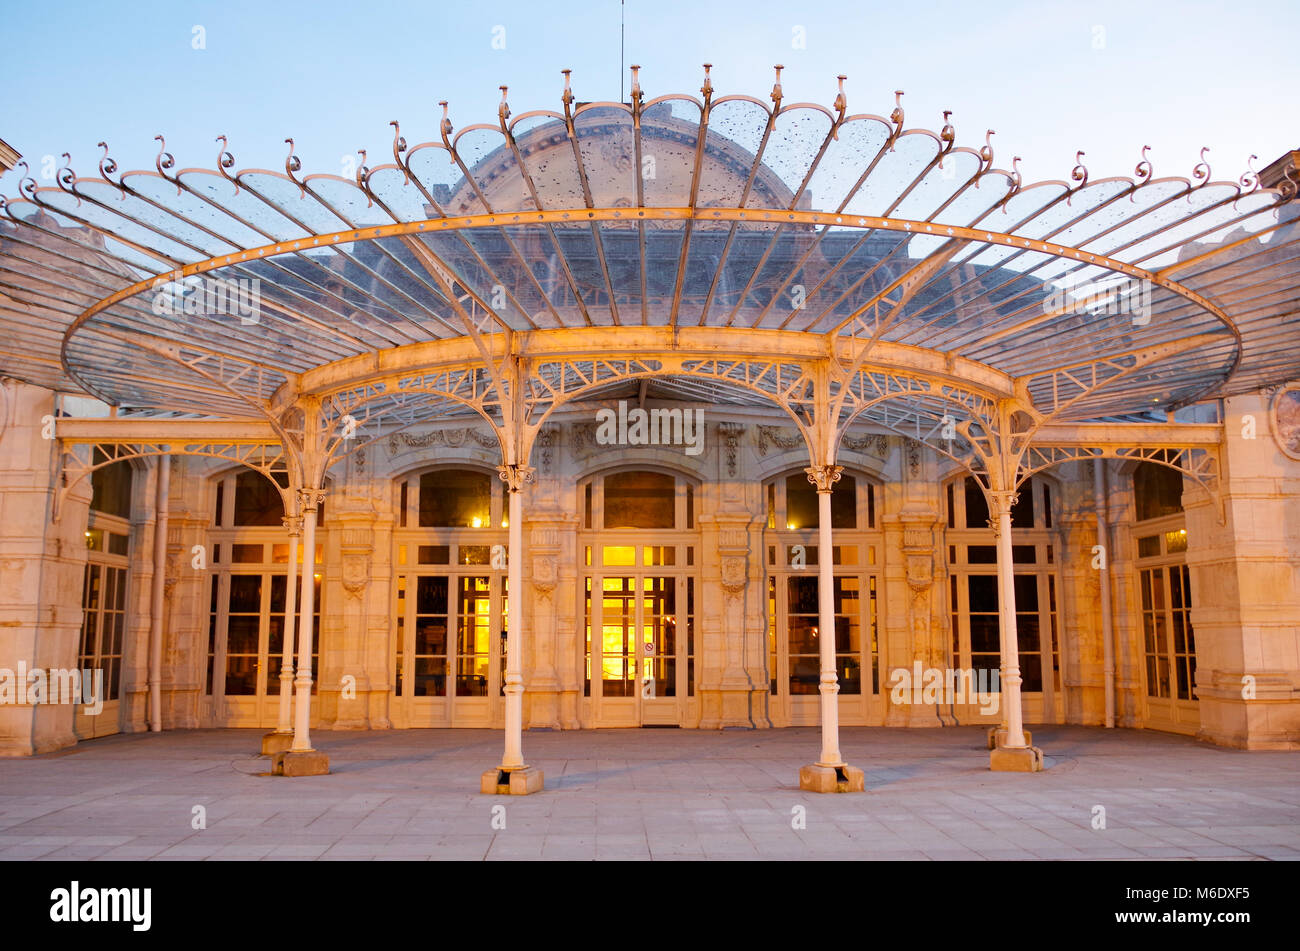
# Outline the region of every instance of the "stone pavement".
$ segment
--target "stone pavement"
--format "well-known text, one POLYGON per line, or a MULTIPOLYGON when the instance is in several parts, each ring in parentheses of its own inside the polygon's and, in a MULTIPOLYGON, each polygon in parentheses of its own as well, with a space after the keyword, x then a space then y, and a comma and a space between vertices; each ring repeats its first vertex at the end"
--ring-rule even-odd
POLYGON ((208 730, 115 736, 35 758, 0 759, 0 859, 909 859, 1300 859, 1300 752, 1238 752, 1155 732, 1033 726, 1035 742, 1048 754, 1044 773, 990 773, 982 728, 915 729, 843 728, 841 749, 848 763, 866 768, 866 794, 808 795, 797 789, 797 770, 819 750, 818 731, 810 728, 760 731, 624 730, 525 733, 525 755, 545 771, 546 791, 528 798, 478 794, 479 774, 499 761, 501 734, 483 730, 315 732, 314 743, 331 756, 332 775, 306 778, 263 777, 268 761, 255 755, 261 730, 208 730), (206 812, 206 829, 193 829, 196 805, 206 812), (1099 806, 1104 808, 1105 829, 1094 828, 1099 806))

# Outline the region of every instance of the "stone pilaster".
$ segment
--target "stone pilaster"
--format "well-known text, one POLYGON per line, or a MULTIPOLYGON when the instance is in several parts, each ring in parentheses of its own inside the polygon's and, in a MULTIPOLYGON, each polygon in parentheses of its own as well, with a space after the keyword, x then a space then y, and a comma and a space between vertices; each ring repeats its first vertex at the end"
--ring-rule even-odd
POLYGON ((880 664, 880 689, 885 725, 934 727, 941 723, 934 706, 892 703, 890 687, 892 670, 905 669, 910 673, 916 660, 925 668, 945 669, 951 665, 951 632, 945 611, 947 578, 942 550, 941 490, 937 454, 925 450, 915 441, 903 438, 897 441, 895 477, 880 493, 882 514, 879 519, 884 535, 881 605, 884 626, 880 664))
POLYGON ((77 668, 86 549, 84 534, 91 491, 89 479, 82 479, 61 501, 58 522, 52 521, 58 484, 58 447, 48 425, 55 411, 56 397, 52 391, 4 379, 8 421, 0 436, 0 571, 0 667, 12 672, 0 689, 16 691, 0 704, 0 755, 30 755, 75 745, 74 704, 18 702, 16 678, 19 669, 77 668))
POLYGON ((387 612, 378 603, 389 586, 373 582, 373 563, 379 559, 387 566, 387 550, 382 556, 375 547, 376 512, 367 504, 357 504, 358 500, 341 497, 339 506, 327 510, 326 565, 319 636, 320 670, 312 673, 318 685, 320 727, 328 729, 355 729, 388 728, 387 709, 389 693, 387 612))
POLYGON ((1104 652, 1098 613, 1100 609, 1100 571, 1110 569, 1093 568, 1093 547, 1099 544, 1094 513, 1080 509, 1063 511, 1058 518, 1060 542, 1057 553, 1060 582, 1057 605, 1058 641, 1063 671, 1062 684, 1065 722, 1087 725, 1103 725, 1105 718, 1104 652))
POLYGON ((752 512, 759 511, 756 500, 750 499, 749 511, 742 511, 744 501, 738 485, 732 488, 733 498, 723 500, 728 512, 701 517, 702 585, 697 606, 697 657, 701 717, 699 728, 714 729, 731 726, 753 728, 770 726, 768 681, 766 671, 766 619, 764 610, 762 546, 753 540, 761 526, 752 512))
POLYGON ((1250 394, 1226 399, 1225 442, 1222 451, 1221 498, 1223 521, 1215 498, 1196 488, 1184 492, 1197 664, 1196 685, 1201 717, 1200 738, 1220 745, 1251 749, 1300 749, 1300 568, 1300 462, 1285 455, 1273 437, 1269 395, 1250 394))
POLYGON ((576 725, 576 710, 582 687, 573 659, 577 650, 573 609, 574 519, 554 512, 553 517, 525 520, 529 540, 525 566, 525 595, 515 600, 523 620, 525 726, 558 729, 576 725), (562 581, 562 564, 568 568, 562 581), (559 635, 562 628, 567 636, 559 635))

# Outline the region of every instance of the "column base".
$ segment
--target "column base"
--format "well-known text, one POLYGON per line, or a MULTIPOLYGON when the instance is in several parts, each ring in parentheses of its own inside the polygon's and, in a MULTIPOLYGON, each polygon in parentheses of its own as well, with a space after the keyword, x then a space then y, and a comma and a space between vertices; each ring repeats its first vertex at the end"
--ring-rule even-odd
MULTIPOLYGON (((988 750, 994 750, 1001 746, 1005 746, 1006 736, 1007 731, 1001 727, 994 727, 989 729, 987 738, 988 750)), ((1023 730, 1026 746, 1032 746, 1032 733, 1027 729, 1023 730)))
POLYGON ((863 792, 865 787, 865 779, 863 770, 846 765, 837 767, 830 767, 813 764, 799 768, 799 786, 801 790, 819 793, 863 792))
POLYGON ((293 735, 292 731, 286 732, 273 731, 263 735, 261 749, 261 755, 268 756, 281 752, 286 752, 292 747, 293 735))
POLYGON ((1034 772, 1043 770, 1043 755, 1041 750, 1031 746, 1020 748, 997 747, 990 754, 990 771, 1034 772))
POLYGON ((289 777, 302 776, 325 775, 329 773, 329 762, 327 754, 317 750, 299 751, 289 750, 272 754, 272 775, 280 775, 289 777))
POLYGON ((480 790, 481 794, 502 795, 526 795, 542 791, 544 783, 542 770, 535 767, 527 766, 522 768, 507 770, 499 768, 490 769, 482 774, 480 790))

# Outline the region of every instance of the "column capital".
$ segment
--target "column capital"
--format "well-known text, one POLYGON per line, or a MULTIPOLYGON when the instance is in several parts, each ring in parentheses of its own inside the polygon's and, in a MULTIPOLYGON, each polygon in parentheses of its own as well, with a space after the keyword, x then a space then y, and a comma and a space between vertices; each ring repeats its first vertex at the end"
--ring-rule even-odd
POLYGON ((303 518, 300 514, 296 516, 286 516, 281 519, 289 536, 295 538, 300 536, 302 532, 303 522, 303 518))
POLYGON ((841 479, 843 467, 836 465, 816 465, 804 468, 809 482, 816 486, 818 493, 831 493, 833 489, 833 484, 841 479))
MULTIPOLYGON (((990 490, 986 493, 988 500, 991 519, 995 523, 1004 511, 1009 515, 1011 511, 1018 502, 1018 493, 1014 490, 990 490)), ((996 525, 992 526, 996 529, 996 525)))
POLYGON ((315 510, 325 501, 326 495, 323 488, 297 488, 297 493, 300 510, 304 512, 311 510, 315 510))
POLYGON ((534 483, 536 476, 536 469, 523 464, 508 464, 497 467, 498 474, 502 481, 505 482, 510 492, 520 492, 526 484, 534 483))

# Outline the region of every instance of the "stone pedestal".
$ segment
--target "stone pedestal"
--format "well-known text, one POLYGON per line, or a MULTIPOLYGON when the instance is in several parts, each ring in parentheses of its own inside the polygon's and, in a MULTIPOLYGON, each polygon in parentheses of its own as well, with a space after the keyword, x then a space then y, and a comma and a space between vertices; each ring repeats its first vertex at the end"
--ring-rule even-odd
POLYGON ((506 770, 495 768, 485 771, 481 777, 480 793, 484 794, 497 795, 527 795, 542 791, 544 783, 543 771, 536 767, 527 766, 520 769, 506 770))
POLYGON ((865 787, 865 775, 863 770, 849 766, 829 767, 813 764, 801 767, 799 774, 799 786, 801 790, 819 793, 863 792, 865 787))
POLYGON ((286 776, 305 776, 324 775, 330 773, 328 756, 321 751, 312 750, 299 752, 289 751, 272 754, 272 774, 286 776))
POLYGON ((998 746, 990 754, 990 771, 1036 772, 1043 770, 1043 755, 1040 749, 1031 746, 1022 748, 1007 748, 998 746))

